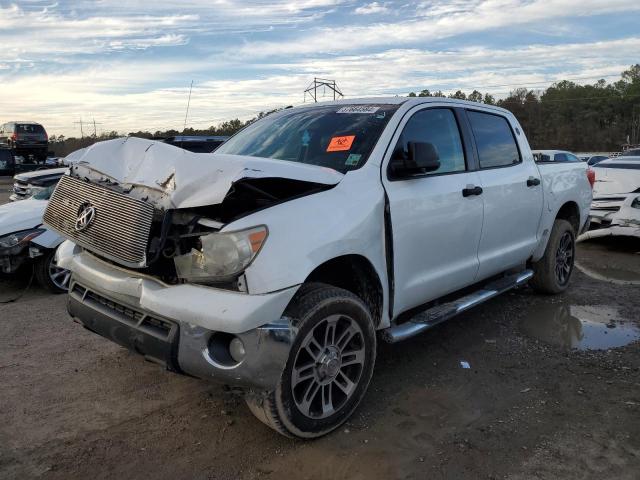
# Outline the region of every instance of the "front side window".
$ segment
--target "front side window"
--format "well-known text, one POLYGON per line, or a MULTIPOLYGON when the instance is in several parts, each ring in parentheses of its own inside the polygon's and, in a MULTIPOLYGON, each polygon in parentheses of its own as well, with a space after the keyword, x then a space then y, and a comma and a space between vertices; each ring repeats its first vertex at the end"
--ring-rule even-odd
POLYGON ((563 153, 556 153, 554 156, 554 161, 557 162, 565 162, 569 161, 567 154, 563 153))
POLYGON ((499 115, 485 113, 474 111, 467 111, 468 116, 476 143, 481 168, 490 168, 508 166, 518 164, 521 160, 519 151, 512 131, 507 119, 499 115))
POLYGON ((335 104, 321 107, 299 108, 268 116, 256 122, 238 133, 217 149, 215 153, 258 157, 289 161, 331 168, 343 173, 356 169, 364 165, 390 118, 396 111, 400 105, 378 104, 357 105, 335 104))
POLYGON ((452 110, 444 108, 432 108, 417 112, 409 119, 402 132, 394 151, 394 157, 408 159, 409 142, 431 143, 435 148, 438 154, 441 166, 436 170, 428 173, 428 175, 466 171, 465 157, 458 125, 452 110))

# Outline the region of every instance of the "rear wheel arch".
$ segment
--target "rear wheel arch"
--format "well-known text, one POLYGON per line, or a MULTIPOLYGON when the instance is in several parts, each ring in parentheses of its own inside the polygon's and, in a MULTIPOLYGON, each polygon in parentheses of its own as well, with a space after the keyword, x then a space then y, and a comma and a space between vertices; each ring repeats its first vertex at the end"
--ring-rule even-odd
POLYGON ((568 221, 572 226, 576 235, 578 235, 580 228, 580 211, 579 207, 576 202, 572 201, 568 201, 561 206, 556 215, 555 220, 560 219, 568 221))

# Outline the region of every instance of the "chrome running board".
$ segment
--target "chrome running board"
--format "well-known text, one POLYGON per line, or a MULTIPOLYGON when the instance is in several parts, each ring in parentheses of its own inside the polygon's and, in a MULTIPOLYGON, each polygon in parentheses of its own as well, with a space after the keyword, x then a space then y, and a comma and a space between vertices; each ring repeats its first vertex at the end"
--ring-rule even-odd
POLYGON ((533 270, 524 270, 524 271, 495 280, 487 284, 478 290, 453 301, 435 306, 418 314, 407 322, 384 329, 381 333, 384 340, 389 343, 395 343, 414 336, 454 316, 486 301, 504 292, 526 283, 533 275, 533 270))

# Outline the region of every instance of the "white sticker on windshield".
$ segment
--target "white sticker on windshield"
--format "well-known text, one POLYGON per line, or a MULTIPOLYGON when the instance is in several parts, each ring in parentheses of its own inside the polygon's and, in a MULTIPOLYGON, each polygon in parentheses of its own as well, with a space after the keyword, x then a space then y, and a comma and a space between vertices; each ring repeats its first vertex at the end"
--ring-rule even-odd
POLYGON ((372 114, 378 111, 380 107, 379 106, 363 105, 351 105, 353 106, 343 107, 338 110, 337 113, 354 114, 372 114))

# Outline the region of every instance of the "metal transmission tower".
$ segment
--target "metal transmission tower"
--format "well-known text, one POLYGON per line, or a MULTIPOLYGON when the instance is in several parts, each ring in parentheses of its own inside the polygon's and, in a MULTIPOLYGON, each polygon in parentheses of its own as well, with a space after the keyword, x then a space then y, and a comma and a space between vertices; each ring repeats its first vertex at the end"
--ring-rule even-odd
POLYGON ((305 89, 304 94, 304 99, 305 103, 307 94, 317 103, 317 92, 320 87, 323 87, 326 92, 327 87, 333 94, 333 100, 336 100, 338 98, 343 98, 344 96, 338 87, 335 80, 331 80, 318 78, 314 78, 313 82, 305 89))
POLYGON ((83 126, 85 125, 89 125, 93 124, 93 136, 97 138, 97 132, 96 125, 102 125, 102 123, 98 122, 95 121, 95 118, 90 121, 83 121, 81 117, 80 120, 76 122, 72 122, 75 124, 73 125, 79 125, 81 133, 81 138, 84 138, 84 131, 83 126))

